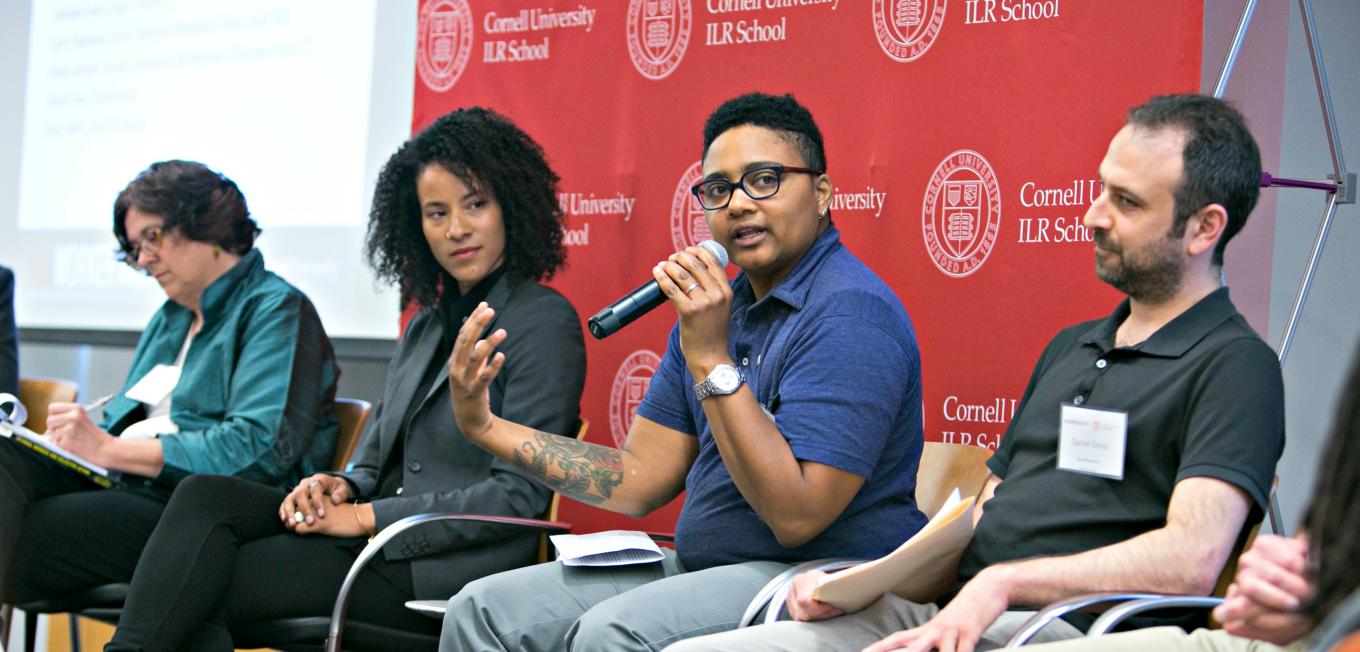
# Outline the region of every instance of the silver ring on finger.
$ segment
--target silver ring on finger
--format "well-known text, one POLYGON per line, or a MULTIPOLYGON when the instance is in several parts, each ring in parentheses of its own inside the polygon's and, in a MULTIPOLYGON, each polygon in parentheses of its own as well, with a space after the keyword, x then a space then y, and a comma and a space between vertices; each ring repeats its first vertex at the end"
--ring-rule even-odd
POLYGON ((319 481, 316 479, 311 479, 308 481, 308 485, 309 489, 314 487, 318 485, 319 481))
POLYGON ((688 286, 684 291, 687 296, 695 289, 700 287, 699 283, 695 282, 688 286))

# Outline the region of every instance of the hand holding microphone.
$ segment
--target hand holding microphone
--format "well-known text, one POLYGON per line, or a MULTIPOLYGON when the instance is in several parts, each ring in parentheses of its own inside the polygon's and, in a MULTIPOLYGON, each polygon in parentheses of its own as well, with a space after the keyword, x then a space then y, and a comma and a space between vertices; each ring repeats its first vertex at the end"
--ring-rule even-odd
POLYGON ((723 269, 707 247, 691 247, 674 254, 653 269, 653 275, 660 290, 675 307, 679 320, 679 340, 684 359, 695 379, 706 378, 718 364, 733 364, 728 349, 728 341, 733 293, 723 269))
MULTIPOLYGON (((616 332, 666 301, 669 295, 678 292, 688 295, 699 292, 701 288, 708 290, 718 289, 706 287, 696 276, 704 272, 693 264, 703 262, 697 255, 678 252, 668 261, 654 269, 654 279, 645 283, 588 319, 588 328, 595 338, 602 339, 616 332), (669 283, 663 289, 662 283, 669 283), (690 265, 689 269, 681 261, 690 265), (662 290, 669 290, 669 294, 662 290)), ((713 280, 726 291, 730 293, 723 271, 727 267, 728 255, 722 245, 710 239, 697 245, 711 255, 717 267, 716 278, 710 278, 715 275, 709 271, 703 280, 713 280)))

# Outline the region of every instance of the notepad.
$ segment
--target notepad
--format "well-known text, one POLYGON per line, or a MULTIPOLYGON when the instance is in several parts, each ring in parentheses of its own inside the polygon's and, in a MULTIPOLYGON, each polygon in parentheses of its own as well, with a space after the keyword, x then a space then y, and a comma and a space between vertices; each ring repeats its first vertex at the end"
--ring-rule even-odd
POLYGON ((109 488, 113 483, 109 470, 61 448, 42 435, 35 433, 23 425, 27 416, 27 411, 19 400, 11 394, 0 393, 0 415, 0 438, 6 439, 26 450, 52 461, 72 471, 82 475, 102 487, 109 488))
POLYGON ((616 566, 659 562, 665 556, 649 535, 638 531, 615 530, 582 535, 554 535, 549 538, 557 549, 560 561, 566 566, 616 566))
POLYGON ((956 583, 958 562, 973 533, 972 511, 976 498, 961 499, 957 488, 942 507, 920 531, 886 556, 825 577, 813 594, 815 599, 835 606, 847 612, 862 610, 887 592, 918 603, 932 602, 956 583))

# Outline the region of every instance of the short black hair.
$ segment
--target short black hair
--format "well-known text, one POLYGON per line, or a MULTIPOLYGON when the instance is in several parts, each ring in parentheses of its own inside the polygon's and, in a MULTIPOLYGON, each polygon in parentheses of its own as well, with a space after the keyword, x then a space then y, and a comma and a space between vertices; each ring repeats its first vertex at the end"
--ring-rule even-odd
POLYGON ((713 141, 724 132, 743 125, 751 125, 772 130, 786 137, 800 153, 807 167, 825 172, 827 166, 822 135, 810 112, 790 94, 779 96, 753 92, 730 99, 720 105, 707 118, 704 129, 702 158, 706 156, 713 141))
POLYGON ((1259 149, 1241 114, 1224 100, 1199 94, 1159 95, 1130 111, 1127 124, 1142 129, 1157 130, 1170 128, 1182 130, 1187 135, 1182 157, 1183 168, 1181 182, 1174 192, 1175 204, 1173 235, 1183 235, 1189 217, 1208 204, 1221 204, 1226 209, 1228 221, 1213 254, 1213 264, 1221 266, 1226 245, 1244 226, 1259 197, 1262 170, 1259 149))
POLYGON ((175 232, 189 240, 213 244, 239 256, 249 251, 261 230, 250 216, 245 199, 234 181, 198 162, 177 160, 155 162, 140 173, 119 194, 114 202, 113 229, 122 251, 129 255, 132 250, 125 224, 127 212, 133 208, 143 213, 160 217, 163 221, 163 232, 175 232))
POLYGON ((509 274, 538 281, 550 277, 565 264, 566 254, 563 239, 565 217, 558 200, 558 176, 551 168, 540 145, 507 118, 488 108, 474 107, 456 110, 440 117, 400 147, 385 164, 378 177, 367 232, 366 257, 379 278, 397 284, 406 299, 425 307, 437 306, 442 291, 457 291, 457 283, 438 263, 424 238, 416 179, 427 166, 436 163, 471 187, 490 193, 500 207, 505 235, 504 267, 509 274))

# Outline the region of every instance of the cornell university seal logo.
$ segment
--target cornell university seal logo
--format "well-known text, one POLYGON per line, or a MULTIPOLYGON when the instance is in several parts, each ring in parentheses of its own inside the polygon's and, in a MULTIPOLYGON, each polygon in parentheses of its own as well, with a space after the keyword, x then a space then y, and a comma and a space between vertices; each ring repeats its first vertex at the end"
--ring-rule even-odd
POLYGON ((936 267, 949 276, 961 278, 974 273, 988 258, 998 237, 1001 214, 1001 202, 999 185, 992 167, 986 159, 973 150, 957 150, 941 162, 930 179, 923 202, 922 222, 925 247, 936 267))
POLYGON ((691 191, 691 187, 701 178, 701 162, 695 162, 682 176, 674 192, 671 210, 671 236, 676 251, 695 246, 704 241, 712 239, 703 210, 698 204, 691 191))
POLYGON ((919 58, 929 49, 940 32, 945 16, 946 0, 873 0, 874 31, 880 46, 889 57, 900 62, 909 62, 919 58))
POLYGON ((451 89, 467 65, 472 45, 472 16, 466 0, 430 0, 423 8, 418 19, 417 70, 422 81, 431 91, 442 92, 451 89))
POLYGON ((661 363, 660 357, 648 350, 640 349, 628 356, 618 369, 611 389, 610 408, 611 433, 617 448, 622 448, 639 405, 645 395, 651 379, 661 363))
POLYGON ((677 67, 683 56, 689 42, 693 21, 690 0, 630 0, 627 21, 627 44, 630 57, 636 69, 645 77, 656 80, 665 78, 677 67))

